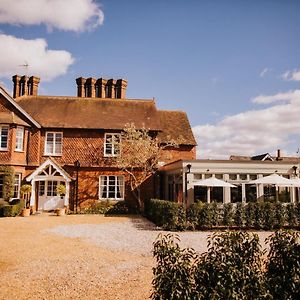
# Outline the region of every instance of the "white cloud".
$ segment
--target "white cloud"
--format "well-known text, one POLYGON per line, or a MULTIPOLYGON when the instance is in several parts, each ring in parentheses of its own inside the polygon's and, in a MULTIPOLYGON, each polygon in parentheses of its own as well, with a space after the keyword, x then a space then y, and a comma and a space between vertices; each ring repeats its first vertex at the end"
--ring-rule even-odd
POLYGON ((300 81, 300 70, 294 70, 292 71, 286 71, 284 74, 283 73, 281 77, 285 80, 292 81, 300 81))
POLYGON ((51 50, 47 48, 47 42, 43 39, 37 39, 29 40, 21 39, 8 35, 0 34, 0 77, 11 78, 12 75, 17 74, 24 74, 26 70, 20 66, 28 63, 27 75, 33 75, 40 76, 43 81, 49 81, 58 76, 65 74, 70 66, 74 61, 73 57, 69 52, 62 50, 51 50))
POLYGON ((269 68, 265 68, 260 72, 259 76, 262 77, 262 78, 266 76, 266 74, 271 70, 269 68))
POLYGON ((104 15, 98 4, 93 0, 12 0, 0 0, 0 23, 5 23, 17 25, 36 25, 45 24, 49 30, 50 29, 55 28, 68 31, 81 31, 93 29, 102 24, 104 19, 104 15))
POLYGON ((274 152, 277 148, 285 149, 291 141, 296 135, 300 135, 300 124, 299 120, 300 110, 300 90, 296 90, 271 96, 258 96, 259 101, 254 101, 255 103, 273 103, 273 106, 267 108, 243 112, 235 115, 225 117, 223 120, 213 125, 200 125, 192 128, 198 143, 198 147, 197 154, 198 158, 228 158, 230 154, 243 155, 252 155, 264 152, 274 152), (284 99, 284 102, 274 104, 273 102, 284 99), (263 101, 262 97, 266 97, 267 101, 263 101))

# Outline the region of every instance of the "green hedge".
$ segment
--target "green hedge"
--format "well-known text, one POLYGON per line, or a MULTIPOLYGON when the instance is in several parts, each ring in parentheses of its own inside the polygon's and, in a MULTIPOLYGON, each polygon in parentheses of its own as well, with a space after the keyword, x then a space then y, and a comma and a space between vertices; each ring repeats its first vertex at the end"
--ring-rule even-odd
POLYGON ((24 202, 22 199, 21 201, 16 202, 18 201, 13 202, 16 204, 10 205, 7 201, 7 204, 3 204, 3 202, 0 207, 0 217, 14 217, 20 214, 21 211, 24 207, 24 202))
POLYGON ((145 211, 146 217, 158 226, 162 227, 168 230, 183 230, 188 227, 186 223, 187 221, 186 213, 183 205, 177 203, 164 200, 152 199, 145 202, 145 211))
POLYGON ((146 217, 158 226, 168 230, 174 230, 197 229, 199 230, 217 228, 217 227, 224 228, 256 229, 271 230, 285 227, 300 228, 300 203, 296 204, 290 203, 284 206, 281 202, 275 203, 265 202, 249 203, 245 204, 239 203, 235 205, 231 204, 203 203, 199 202, 191 205, 186 211, 183 206, 177 203, 163 200, 153 199, 145 203, 145 210, 146 217))
POLYGON ((154 278, 152 282, 153 288, 151 298, 156 300, 196 300, 219 299, 234 300, 247 299, 251 300, 258 299, 287 300, 299 299, 300 289, 300 255, 299 232, 287 231, 278 231, 268 238, 267 242, 270 246, 270 250, 266 260, 265 252, 261 248, 258 235, 239 231, 231 232, 213 233, 209 238, 207 245, 208 251, 199 255, 194 249, 181 249, 178 244, 178 238, 170 234, 166 235, 160 235, 154 243, 153 254, 157 264, 153 269, 154 278))

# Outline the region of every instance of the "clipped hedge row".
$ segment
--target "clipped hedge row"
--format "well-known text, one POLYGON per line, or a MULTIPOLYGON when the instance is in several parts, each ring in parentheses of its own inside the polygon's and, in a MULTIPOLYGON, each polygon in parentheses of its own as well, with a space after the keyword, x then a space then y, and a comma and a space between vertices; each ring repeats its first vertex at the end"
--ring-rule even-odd
POLYGON ((12 204, 11 205, 7 202, 5 203, 1 203, 0 208, 0 217, 14 217, 20 214, 21 211, 24 207, 24 201, 22 200, 18 201, 16 201, 12 204))
POLYGON ((184 230, 187 226, 186 222, 187 220, 186 213, 185 209, 183 205, 177 203, 164 200, 152 199, 145 202, 145 214, 148 219, 158 226, 163 228, 167 230, 184 230))
POLYGON ((271 235, 266 241, 271 247, 267 257, 261 247, 258 235, 237 231, 232 232, 215 233, 208 237, 207 252, 198 255, 193 248, 181 249, 178 243, 179 239, 170 234, 166 235, 160 235, 154 243, 153 254, 156 260, 156 265, 153 269, 154 277, 152 282, 153 288, 151 299, 186 300, 194 300, 221 299, 234 300, 247 299, 251 300, 258 299, 288 300, 299 299, 300 289, 300 269, 299 232, 293 231, 278 231, 271 235))
POLYGON ((220 227, 247 229, 261 229, 268 230, 286 227, 296 228, 300 227, 300 203, 296 204, 290 203, 286 205, 279 202, 274 203, 266 202, 246 203, 248 204, 238 203, 236 206, 230 203, 226 204, 208 203, 197 203, 193 204, 185 211, 184 207, 178 203, 162 200, 153 199, 148 201, 145 207, 145 211, 146 217, 157 225, 168 230, 193 230, 210 229, 220 227))

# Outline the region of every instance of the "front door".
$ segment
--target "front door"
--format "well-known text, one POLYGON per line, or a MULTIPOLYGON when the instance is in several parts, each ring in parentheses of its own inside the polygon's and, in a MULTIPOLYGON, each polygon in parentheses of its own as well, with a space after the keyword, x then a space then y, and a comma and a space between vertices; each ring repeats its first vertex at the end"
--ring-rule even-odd
POLYGON ((46 180, 44 181, 39 181, 38 188, 38 210, 47 210, 45 211, 53 210, 64 207, 64 198, 57 194, 57 186, 58 184, 62 184, 63 182, 51 180, 46 180))

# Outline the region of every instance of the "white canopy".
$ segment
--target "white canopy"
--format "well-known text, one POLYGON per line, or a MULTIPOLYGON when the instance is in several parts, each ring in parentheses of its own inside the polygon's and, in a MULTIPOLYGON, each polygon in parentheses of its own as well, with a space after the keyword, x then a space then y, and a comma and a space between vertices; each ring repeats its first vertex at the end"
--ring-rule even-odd
POLYGON ((213 187, 236 187, 236 186, 222 180, 218 179, 214 177, 210 177, 210 178, 199 180, 193 182, 194 186, 206 186, 207 188, 207 202, 210 203, 210 188, 213 187))
POLYGON ((218 179, 214 177, 211 177, 206 179, 200 180, 198 180, 193 182, 194 186, 198 186, 215 187, 236 187, 236 186, 229 183, 225 181, 218 179))
POLYGON ((277 174, 272 174, 270 175, 250 181, 249 184, 260 184, 271 185, 288 186, 292 186, 294 185, 292 180, 285 178, 277 174))

